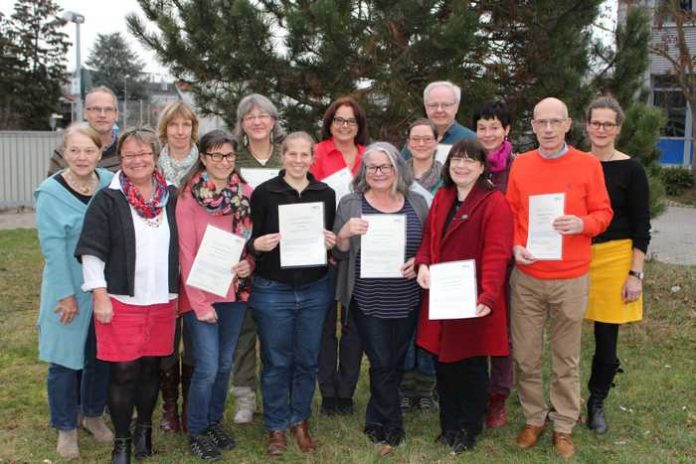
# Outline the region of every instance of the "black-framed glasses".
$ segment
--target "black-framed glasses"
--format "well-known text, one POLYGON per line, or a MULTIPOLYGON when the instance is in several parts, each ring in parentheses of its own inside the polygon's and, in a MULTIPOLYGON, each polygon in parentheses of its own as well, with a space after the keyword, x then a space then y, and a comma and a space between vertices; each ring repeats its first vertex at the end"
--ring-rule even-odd
POLYGON ((391 174, 394 168, 392 165, 380 165, 376 166, 368 165, 366 168, 367 172, 374 175, 378 172, 380 172, 384 174, 391 174))
POLYGON ((599 129, 607 130, 611 130, 619 126, 618 125, 618 124, 611 122, 589 121, 588 123, 590 127, 596 130, 601 130, 599 129))
POLYGON ((343 126, 345 125, 349 126, 353 126, 357 125, 357 120, 354 118, 333 117, 333 123, 339 126, 343 126))
POLYGON ((209 157, 212 161, 216 162, 220 162, 224 160, 228 162, 233 162, 236 158, 236 153, 232 152, 226 153, 222 153, 216 152, 210 153, 206 152, 205 155, 209 157))

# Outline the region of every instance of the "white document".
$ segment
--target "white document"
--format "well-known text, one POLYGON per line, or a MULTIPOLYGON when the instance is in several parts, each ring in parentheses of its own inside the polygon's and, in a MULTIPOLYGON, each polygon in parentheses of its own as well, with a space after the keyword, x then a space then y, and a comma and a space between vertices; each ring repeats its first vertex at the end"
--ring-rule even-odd
POLYGON ((553 193, 555 194, 534 195, 529 197, 529 211, 528 226, 527 249, 537 260, 562 260, 562 252, 563 236, 553 228, 553 221, 560 216, 564 215, 565 193, 553 193))
POLYGON ((275 177, 278 175, 279 171, 278 169, 255 168, 240 168, 241 174, 248 184, 254 188, 258 187, 262 183, 275 177))
POLYGON ((446 160, 450 150, 452 146, 451 144, 438 144, 435 157, 437 161, 439 161, 443 164, 444 164, 446 160))
POLYGON ((199 247, 186 283, 191 286, 222 297, 227 296, 234 274, 231 268, 240 261, 241 256, 245 243, 245 239, 236 235, 215 227, 208 225, 199 247))
POLYGON ((368 214, 361 217, 369 223, 367 233, 361 236, 361 278, 402 278, 401 267, 405 262, 406 230, 406 216, 402 214, 368 214))
POLYGON ((347 167, 346 167, 321 180, 323 182, 330 186, 335 191, 336 203, 337 208, 341 198, 351 192, 350 187, 353 177, 351 170, 347 167))
POLYGON ((423 196, 426 201, 429 209, 431 207, 434 197, 434 196, 431 192, 424 188, 421 184, 415 181, 410 185, 410 190, 423 196))
POLYGON ((282 268, 293 267, 318 266, 327 264, 327 251, 325 246, 324 227, 324 204, 320 201, 310 203, 301 203, 282 205, 278 206, 280 241, 280 263, 282 268))
POLYGON ((477 297, 477 289, 475 260, 463 260, 430 265, 429 314, 429 320, 442 320, 472 318, 476 317, 477 297))

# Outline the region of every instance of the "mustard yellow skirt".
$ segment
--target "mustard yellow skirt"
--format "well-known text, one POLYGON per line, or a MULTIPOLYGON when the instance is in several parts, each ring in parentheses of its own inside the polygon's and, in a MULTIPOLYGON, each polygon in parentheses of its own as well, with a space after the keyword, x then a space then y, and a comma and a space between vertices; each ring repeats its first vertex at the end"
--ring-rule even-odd
POLYGON ((624 303, 622 296, 622 289, 630 269, 632 258, 632 240, 615 240, 598 244, 592 245, 592 259, 590 269, 590 277, 588 307, 585 318, 589 320, 618 324, 643 320, 643 299, 642 295, 638 300, 630 303, 624 303))

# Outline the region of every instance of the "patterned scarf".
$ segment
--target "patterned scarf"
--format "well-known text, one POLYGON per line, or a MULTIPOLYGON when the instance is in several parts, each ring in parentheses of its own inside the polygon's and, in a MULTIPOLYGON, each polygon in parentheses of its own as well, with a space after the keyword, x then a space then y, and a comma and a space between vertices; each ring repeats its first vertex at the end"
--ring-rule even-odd
POLYGON ((169 195, 166 182, 163 176, 158 170, 154 170, 152 177, 154 188, 154 194, 147 202, 137 188, 127 176, 121 170, 119 177, 121 188, 128 202, 136 211, 138 215, 146 219, 152 219, 157 217, 167 203, 169 195))
POLYGON ((510 158, 512 151, 512 144, 506 139, 501 146, 501 147, 496 150, 489 152, 488 157, 489 168, 490 172, 495 173, 503 171, 506 167, 510 158))
MULTIPOLYGON (((250 215, 250 198, 243 193, 243 186, 236 172, 231 175, 227 186, 218 192, 215 183, 209 179, 207 172, 203 171, 192 179, 191 186, 192 195, 199 205, 211 214, 216 216, 223 215, 231 215, 233 233, 242 237, 246 240, 250 239, 252 231, 252 223, 250 215)), ((251 286, 249 278, 235 279, 235 293, 238 301, 248 301, 251 286)), ((247 255, 247 250, 245 246, 240 259, 245 259, 247 255)))
POLYGON ((158 166, 163 173, 166 180, 178 187, 184 177, 197 160, 199 153, 198 149, 194 143, 192 146, 190 153, 180 161, 173 158, 169 152, 169 146, 165 145, 160 154, 158 161, 158 166))

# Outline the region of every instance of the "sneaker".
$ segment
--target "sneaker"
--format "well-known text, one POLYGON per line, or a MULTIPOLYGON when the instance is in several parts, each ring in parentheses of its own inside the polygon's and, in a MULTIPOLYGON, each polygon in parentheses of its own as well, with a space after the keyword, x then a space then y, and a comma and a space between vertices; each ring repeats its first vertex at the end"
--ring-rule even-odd
POLYGON ((413 398, 408 396, 402 396, 400 402, 400 408, 402 412, 407 412, 413 409, 413 398))
POLYGON ((422 412, 426 412, 427 413, 435 411, 435 404, 433 398, 430 396, 423 396, 418 398, 417 405, 418 410, 422 412))
POLYGON ((364 433, 370 440, 372 442, 376 444, 383 443, 385 442, 385 434, 383 426, 379 424, 366 424, 364 429, 364 433))
POLYGON ((211 461, 221 459, 221 452, 208 436, 204 434, 189 436, 189 444, 191 452, 194 456, 202 460, 211 461))
POLYGON ((405 434, 403 430, 399 429, 393 429, 385 432, 385 439, 386 443, 392 447, 396 447, 402 444, 405 438, 405 434))
POLYGON ((77 430, 74 429, 69 431, 65 431, 59 430, 58 435, 58 440, 56 450, 61 457, 68 459, 77 459, 80 457, 78 443, 77 430))
POLYGON ((109 443, 114 441, 114 435, 110 429, 106 425, 103 419, 100 415, 99 417, 83 417, 82 422, 82 427, 92 435, 97 442, 105 442, 109 443))
POLYGON ((205 432, 205 434, 213 443, 220 450, 230 450, 234 449, 236 445, 235 441, 231 435, 218 423, 214 423, 209 426, 205 432))
POLYGON ((341 415, 352 415, 354 411, 354 406, 352 398, 336 398, 336 406, 335 410, 336 414, 341 415))
POLYGON ((249 387, 232 387, 232 393, 235 398, 234 407, 234 423, 239 424, 247 424, 253 422, 254 415, 256 408, 256 392, 249 387))

